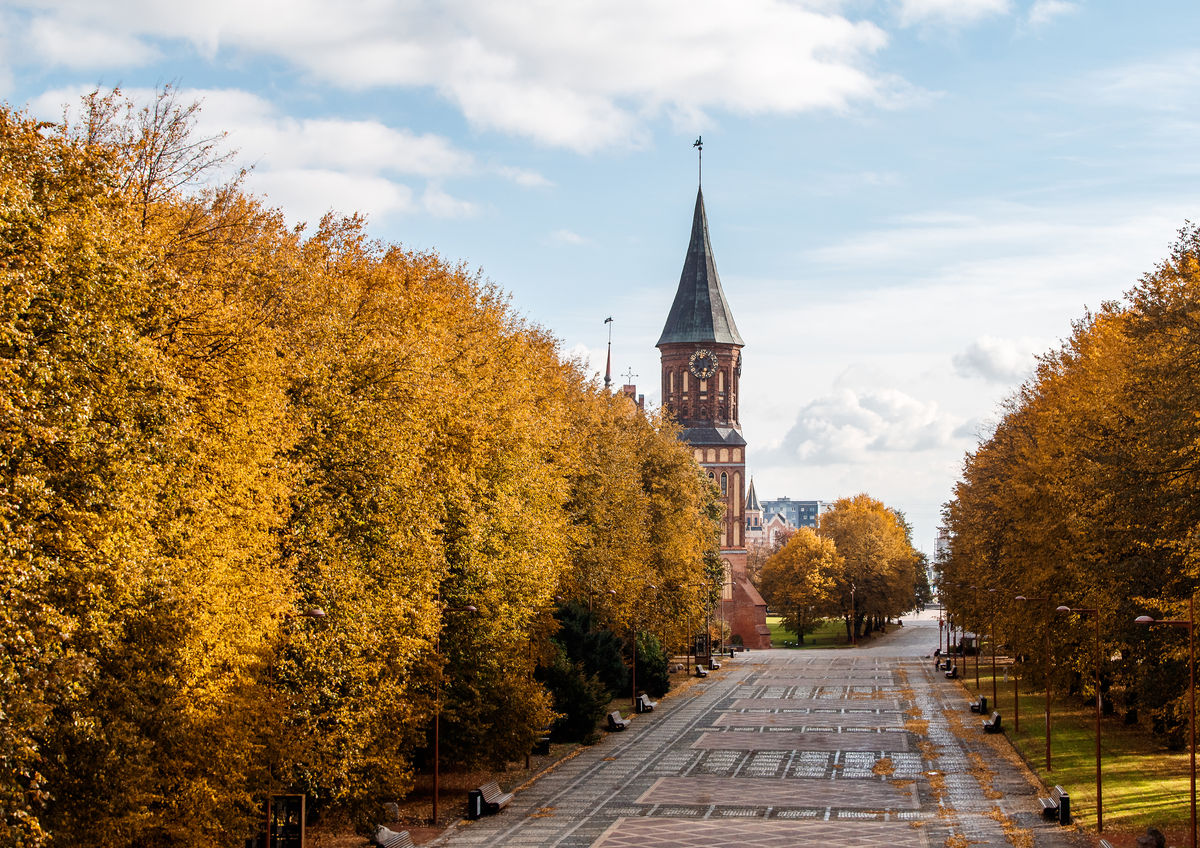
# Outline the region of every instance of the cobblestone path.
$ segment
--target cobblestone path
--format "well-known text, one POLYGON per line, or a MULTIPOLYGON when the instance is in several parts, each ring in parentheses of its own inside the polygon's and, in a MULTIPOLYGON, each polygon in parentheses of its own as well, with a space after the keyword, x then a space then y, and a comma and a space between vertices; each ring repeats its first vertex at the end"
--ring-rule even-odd
POLYGON ((937 643, 936 619, 924 616, 905 620, 905 627, 865 648, 850 650, 775 650, 744 654, 678 695, 664 699, 656 713, 636 717, 628 731, 610 736, 531 783, 501 814, 455 826, 434 844, 451 848, 483 846, 505 848, 777 848, 890 845, 899 848, 964 848, 968 846, 1089 846, 1085 836, 1042 820, 1036 809, 1037 788, 1002 738, 983 735, 979 718, 967 710, 968 697, 961 684, 936 674, 926 656, 937 643))

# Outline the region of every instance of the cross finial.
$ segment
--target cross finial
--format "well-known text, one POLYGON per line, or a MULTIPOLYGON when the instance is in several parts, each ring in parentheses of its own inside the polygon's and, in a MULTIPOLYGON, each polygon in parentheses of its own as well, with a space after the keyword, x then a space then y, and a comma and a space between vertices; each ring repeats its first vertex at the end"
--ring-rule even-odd
POLYGON ((638 374, 632 371, 631 367, 626 370, 622 375, 626 380, 626 384, 631 384, 634 377, 638 376, 638 374))
POLYGON ((698 153, 698 182, 702 185, 702 154, 703 146, 702 137, 698 136, 696 140, 693 144, 693 147, 697 149, 698 153))

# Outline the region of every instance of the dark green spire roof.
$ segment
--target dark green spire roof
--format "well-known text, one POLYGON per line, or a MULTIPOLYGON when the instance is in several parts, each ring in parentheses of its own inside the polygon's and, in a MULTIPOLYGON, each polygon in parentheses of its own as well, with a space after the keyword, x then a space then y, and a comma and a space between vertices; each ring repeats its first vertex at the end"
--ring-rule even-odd
POLYGON ((757 511, 761 512, 761 506, 755 490, 753 478, 751 477, 749 485, 749 493, 748 491, 746 510, 749 511, 757 511))
POLYGON ((740 346, 744 345, 724 296, 710 243, 702 189, 697 196, 690 241, 677 292, 662 334, 656 346, 673 343, 692 343, 713 342, 740 346))

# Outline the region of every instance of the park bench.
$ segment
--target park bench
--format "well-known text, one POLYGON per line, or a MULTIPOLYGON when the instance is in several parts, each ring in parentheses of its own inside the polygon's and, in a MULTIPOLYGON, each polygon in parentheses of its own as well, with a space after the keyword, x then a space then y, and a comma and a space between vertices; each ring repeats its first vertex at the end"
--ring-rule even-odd
POLYGON ((986 714, 988 710, 988 700, 986 696, 980 695, 975 701, 971 702, 969 709, 972 712, 980 714, 986 714))
POLYGON ((547 727, 540 730, 536 741, 532 748, 532 754, 543 756, 550 754, 551 732, 551 728, 547 727))
POLYGON ((956 665, 952 665, 945 673, 946 679, 956 679, 958 676, 958 670, 956 665))
POLYGON ((609 713, 607 717, 608 727, 609 731, 624 731, 632 721, 622 718, 620 711, 614 711, 609 713))
POLYGON ((408 831, 395 832, 382 825, 377 825, 371 840, 373 844, 382 848, 415 848, 415 845, 408 831))
POLYGON ((511 801, 514 796, 513 793, 502 793, 497 781, 491 781, 480 786, 477 790, 482 796, 482 813, 487 814, 496 814, 511 801))
POLYGON ((714 658, 710 658, 709 667, 712 670, 719 670, 721 667, 721 663, 714 658))
POLYGON ((1055 786, 1048 797, 1038 798, 1043 817, 1049 819, 1057 819, 1059 824, 1065 826, 1071 824, 1070 805, 1070 795, 1060 786, 1055 786))
POLYGON ((990 720, 983 720, 982 725, 985 733, 994 734, 1003 732, 1000 713, 994 711, 990 720))
POLYGON ((696 664, 696 677, 703 678, 708 676, 708 671, 700 664, 696 664))
POLYGON ((657 702, 650 700, 649 696, 643 693, 637 697, 635 708, 637 713, 645 713, 652 712, 657 705, 657 702))

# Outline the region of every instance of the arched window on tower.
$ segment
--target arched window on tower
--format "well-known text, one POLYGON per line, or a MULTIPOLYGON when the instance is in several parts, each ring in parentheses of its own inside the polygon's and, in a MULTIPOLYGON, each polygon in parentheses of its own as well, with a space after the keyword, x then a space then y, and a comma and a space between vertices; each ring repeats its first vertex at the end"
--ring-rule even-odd
POLYGON ((722 496, 726 496, 728 492, 728 475, 723 472, 720 478, 720 482, 721 492, 722 496))

